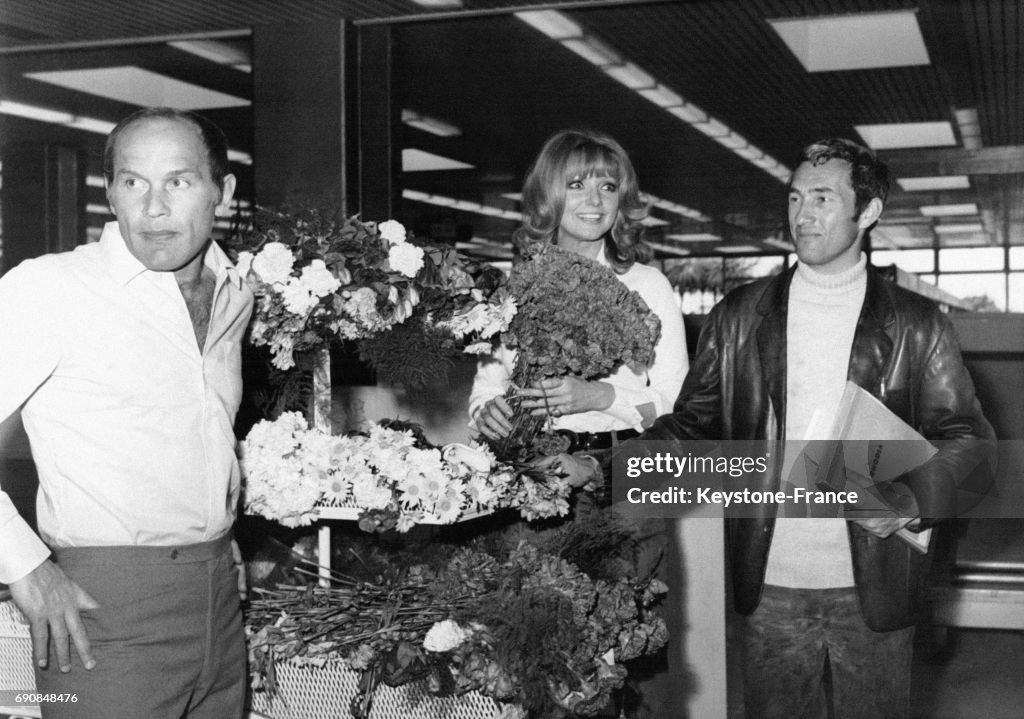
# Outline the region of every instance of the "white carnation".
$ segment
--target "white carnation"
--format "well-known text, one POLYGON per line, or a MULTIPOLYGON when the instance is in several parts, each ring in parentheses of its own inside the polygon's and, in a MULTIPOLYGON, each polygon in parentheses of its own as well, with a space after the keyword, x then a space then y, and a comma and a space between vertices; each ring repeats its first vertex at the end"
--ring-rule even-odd
POLYGON ((424 262, 424 253, 423 249, 417 246, 406 243, 393 245, 389 251, 388 259, 391 269, 404 275, 411 278, 415 276, 423 266, 424 262))
POLYGON ((327 268, 323 260, 319 259, 313 259, 310 264, 303 269, 300 280, 303 287, 316 297, 324 297, 332 293, 340 287, 341 283, 327 268))
POLYGON ((285 286, 281 288, 280 292, 285 308, 292 313, 303 317, 317 304, 318 300, 309 290, 305 288, 299 280, 295 278, 291 278, 285 286))
POLYGON ((282 243, 272 242, 266 244, 252 261, 252 268, 264 282, 271 284, 287 282, 291 274, 294 264, 294 257, 290 249, 282 243))
POLYGON ((453 650, 469 637, 469 633, 463 629, 453 620, 447 619, 436 623, 429 629, 424 638, 423 645, 427 651, 442 652, 453 650))
POLYGON ((400 244, 405 242, 407 237, 407 232, 403 225, 397 221, 393 220, 388 220, 378 225, 378 229, 382 238, 386 240, 392 245, 400 244))

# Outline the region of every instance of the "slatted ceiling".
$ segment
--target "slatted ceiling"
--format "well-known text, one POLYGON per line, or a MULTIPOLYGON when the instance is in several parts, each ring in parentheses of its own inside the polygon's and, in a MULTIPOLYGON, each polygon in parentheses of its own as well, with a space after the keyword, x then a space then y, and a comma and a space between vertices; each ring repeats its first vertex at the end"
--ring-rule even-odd
MULTIPOLYGON (((799 148, 812 138, 837 134, 855 137, 853 124, 952 118, 951 107, 977 107, 985 146, 1024 145, 1024 9, 1017 0, 688 0, 562 10, 688 99, 703 107, 763 150, 790 166, 799 148), (933 62, 931 66, 808 74, 770 26, 766 19, 915 9, 933 62)), ((785 226, 782 184, 607 77, 557 43, 508 15, 485 18, 395 25, 397 88, 402 104, 462 126, 463 137, 441 140, 403 128, 404 136, 432 151, 473 162, 479 169, 460 173, 426 173, 415 176, 424 190, 464 197, 515 189, 542 140, 555 129, 574 124, 597 125, 623 140, 638 166, 646 190, 721 217, 747 216, 752 231, 764 236, 785 226)), ((0 0, 0 46, 229 30, 279 22, 337 20, 342 13, 357 21, 429 14, 410 0, 217 0, 139 0, 128 15, 121 0, 0 0)), ((91 56, 93 65, 137 64, 177 77, 223 88, 252 78, 169 48, 129 48, 47 54, 52 67, 78 67, 91 56)), ((86 114, 115 119, 124 114, 120 105, 14 77, 13 62, 38 62, 42 55, 0 55, 0 95, 59 98, 86 114)), ((968 196, 1015 224, 1013 240, 1024 243, 1024 189, 1020 175, 973 182, 968 196)), ((244 112, 216 111, 234 141, 251 146, 251 127, 244 112)), ((914 218, 923 193, 894 193, 889 213, 914 218)), ((463 0, 466 9, 520 8, 543 4, 544 0, 463 0)), ((5 128, 18 121, 0 118, 5 128)))

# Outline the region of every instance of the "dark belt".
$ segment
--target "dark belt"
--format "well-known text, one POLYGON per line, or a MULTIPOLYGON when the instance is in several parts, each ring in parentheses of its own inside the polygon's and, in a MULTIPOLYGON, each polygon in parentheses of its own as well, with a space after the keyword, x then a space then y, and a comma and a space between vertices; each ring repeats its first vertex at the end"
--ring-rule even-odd
POLYGON ((638 437, 640 433, 633 429, 615 430, 604 432, 577 432, 565 429, 558 429, 558 433, 569 438, 571 444, 567 452, 570 453, 589 450, 606 449, 626 440, 638 437))

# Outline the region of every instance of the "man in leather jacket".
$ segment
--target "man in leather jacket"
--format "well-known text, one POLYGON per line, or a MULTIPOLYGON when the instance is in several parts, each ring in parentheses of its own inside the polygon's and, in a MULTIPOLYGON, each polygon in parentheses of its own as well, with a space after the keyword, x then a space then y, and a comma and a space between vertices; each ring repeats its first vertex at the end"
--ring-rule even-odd
MULTIPOLYGON (((907 716, 913 628, 930 557, 894 535, 905 526, 918 532, 962 510, 963 483, 994 449, 994 435, 979 406, 950 323, 933 302, 887 282, 867 264, 860 245, 881 214, 888 191, 888 169, 868 150, 846 139, 828 139, 806 147, 789 187, 789 223, 800 263, 779 276, 759 280, 733 291, 712 310, 702 331, 695 358, 673 412, 660 418, 642 440, 741 440, 826 439, 847 379, 861 386, 940 449, 934 458, 893 483, 909 505, 896 516, 857 520, 776 518, 773 507, 766 507, 763 518, 727 519, 727 542, 735 607, 743 618, 744 690, 748 717, 762 719, 824 716, 826 697, 823 679, 829 673, 836 719, 907 716)), ((784 472, 777 467, 750 490, 779 490, 784 472)))

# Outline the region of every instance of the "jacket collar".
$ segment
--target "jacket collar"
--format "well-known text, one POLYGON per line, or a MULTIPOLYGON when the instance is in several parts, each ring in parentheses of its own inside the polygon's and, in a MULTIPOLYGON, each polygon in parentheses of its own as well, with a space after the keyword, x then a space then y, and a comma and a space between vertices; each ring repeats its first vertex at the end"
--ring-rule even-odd
MULTIPOLYGON (((892 335, 895 317, 893 300, 889 284, 870 264, 867 268, 867 282, 864 301, 855 331, 848 368, 848 379, 877 396, 884 395, 885 379, 883 372, 888 363, 894 344, 892 335)), ((780 426, 785 427, 786 372, 786 332, 789 292, 796 265, 771 280, 756 305, 756 311, 762 317, 756 328, 756 339, 763 377, 780 426)))

